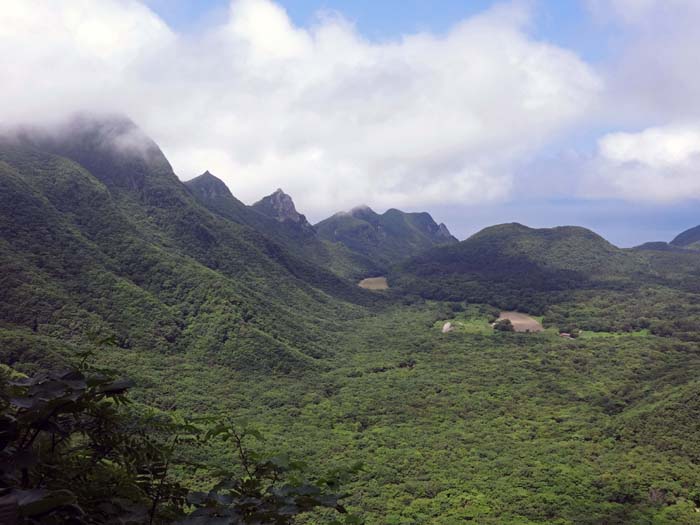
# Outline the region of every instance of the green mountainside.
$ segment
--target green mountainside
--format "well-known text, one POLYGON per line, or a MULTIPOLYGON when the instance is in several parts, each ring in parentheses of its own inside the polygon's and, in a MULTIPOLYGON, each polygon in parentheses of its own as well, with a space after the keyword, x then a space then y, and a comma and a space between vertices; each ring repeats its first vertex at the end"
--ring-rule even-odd
POLYGON ((674 246, 697 250, 700 250, 700 225, 690 229, 683 232, 673 239, 670 244, 674 246))
POLYGON ((501 305, 509 309, 523 309, 527 311, 541 311, 546 303, 541 294, 604 286, 620 286, 646 267, 643 258, 616 248, 592 231, 577 227, 561 227, 549 229, 534 229, 518 224, 504 224, 487 228, 460 243, 436 248, 425 252, 396 267, 392 276, 406 288, 432 299, 449 300, 474 300, 501 305))
POLYGON ((700 515, 700 351, 700 253, 654 245, 623 251, 584 227, 535 229, 517 224, 494 225, 459 243, 427 215, 390 210, 381 216, 364 207, 311 226, 282 190, 249 207, 235 198, 223 182, 208 173, 182 184, 156 144, 127 119, 82 117, 56 131, 27 130, 0 140, 0 514, 9 489, 23 494, 21 524, 61 523, 60 512, 79 515, 80 523, 143 523, 150 510, 151 523, 246 523, 391 525, 476 523, 488 525, 696 524, 700 515), (515 333, 491 328, 503 309, 535 314, 545 327, 541 333, 515 333), (392 289, 373 293, 357 287, 356 278, 386 271, 392 289), (234 520, 218 512, 233 504, 268 512, 265 519, 234 520), (235 450, 242 432, 255 451, 235 450), (291 484, 282 486, 277 474, 292 471, 291 484), (121 508, 129 498, 152 507, 121 508), (310 469, 310 485, 296 471, 310 469), (179 521, 196 508, 196 520, 179 521), (115 372, 134 382, 113 381, 115 372), (324 495, 319 485, 343 496, 324 495), (129 388, 131 404, 121 399, 129 388))
POLYGON ((306 220, 304 216, 297 213, 291 198, 285 194, 292 209, 299 220, 279 220, 272 207, 265 208, 265 204, 271 200, 271 196, 253 206, 247 206, 233 196, 227 186, 212 174, 207 172, 185 183, 199 203, 212 212, 238 224, 249 226, 262 233, 296 255, 312 262, 344 277, 357 279, 379 272, 378 266, 368 258, 352 252, 340 244, 327 242, 319 238, 314 229, 306 220))
POLYGON ((167 351, 196 348, 239 366, 288 368, 307 365, 326 348, 318 338, 323 329, 316 311, 352 311, 354 304, 367 304, 374 300, 353 284, 296 255, 254 229, 219 217, 200 206, 174 174, 159 149, 130 123, 122 120, 75 122, 60 139, 46 135, 28 135, 0 144, 2 238, 0 244, 3 271, 2 320, 31 333, 73 340, 89 332, 116 339, 120 347, 167 351))
POLYGON ((364 205, 348 212, 339 213, 315 225, 320 237, 328 241, 340 243, 353 251, 385 265, 395 263, 437 245, 454 243, 458 242, 449 232, 444 224, 437 225, 428 213, 405 213, 393 208, 380 215, 364 205))

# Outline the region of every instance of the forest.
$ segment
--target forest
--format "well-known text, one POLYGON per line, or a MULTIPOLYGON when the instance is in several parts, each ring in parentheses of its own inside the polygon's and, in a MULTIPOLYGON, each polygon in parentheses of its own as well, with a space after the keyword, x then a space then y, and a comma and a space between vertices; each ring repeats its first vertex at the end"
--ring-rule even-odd
POLYGON ((382 216, 364 208, 329 218, 316 227, 288 208, 243 205, 209 172, 187 184, 180 182, 157 145, 125 118, 101 120, 79 119, 62 135, 29 134, 0 138, 0 517, 21 524, 231 524, 235 523, 362 524, 694 524, 700 522, 700 257, 690 233, 671 244, 620 249, 584 227, 533 229, 517 224, 494 225, 459 243, 429 216, 391 210, 382 216), (501 310, 529 313, 545 326, 541 333, 520 333, 491 327, 501 310), (361 278, 387 276, 389 290, 365 290, 356 285, 361 278), (138 149, 115 147, 115 136, 139 137, 138 149), (455 330, 441 331, 448 320, 455 330))

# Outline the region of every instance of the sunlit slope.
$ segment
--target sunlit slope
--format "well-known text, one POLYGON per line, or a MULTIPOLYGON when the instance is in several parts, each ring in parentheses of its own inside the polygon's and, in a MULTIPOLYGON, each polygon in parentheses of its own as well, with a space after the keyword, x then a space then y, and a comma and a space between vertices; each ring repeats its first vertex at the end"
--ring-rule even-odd
POLYGON ((363 290, 289 251, 260 232, 213 214, 201 206, 175 175, 160 150, 131 123, 122 119, 78 121, 59 135, 32 133, 3 140, 0 146, 0 253, 3 283, 0 320, 5 328, 81 342, 91 337, 112 338, 124 348, 140 347, 145 351, 201 351, 239 367, 290 369, 311 364, 316 356, 329 350, 323 342, 324 323, 331 323, 336 315, 352 315, 356 303, 366 304, 374 299, 363 290))

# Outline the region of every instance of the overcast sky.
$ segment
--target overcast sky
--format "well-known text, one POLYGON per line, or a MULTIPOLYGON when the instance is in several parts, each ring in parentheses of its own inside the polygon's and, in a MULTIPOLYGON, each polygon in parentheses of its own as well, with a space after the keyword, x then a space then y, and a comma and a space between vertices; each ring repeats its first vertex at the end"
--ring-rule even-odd
POLYGON ((671 237, 700 220, 700 0, 585 0, 492 2, 484 0, 325 0, 207 0, 3 0, 0 12, 0 123, 57 121, 76 111, 118 112, 127 114, 158 142, 183 180, 208 170, 224 180, 236 196, 249 203, 281 186, 294 197, 298 208, 313 220, 365 203, 380 211, 393 206, 409 211, 427 210, 462 239, 485 225, 513 220, 536 226, 575 224, 591 227, 622 247, 671 237))

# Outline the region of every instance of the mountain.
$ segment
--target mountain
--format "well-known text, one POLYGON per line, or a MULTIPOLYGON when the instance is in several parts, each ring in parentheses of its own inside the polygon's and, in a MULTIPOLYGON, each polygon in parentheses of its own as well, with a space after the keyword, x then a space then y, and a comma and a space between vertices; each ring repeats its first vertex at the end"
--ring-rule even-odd
POLYGON ((366 206, 360 206, 348 212, 341 212, 315 225, 317 231, 320 237, 328 241, 340 243, 355 252, 371 258, 385 265, 389 265, 438 245, 457 243, 444 224, 437 225, 428 213, 406 213, 396 209, 391 209, 380 215, 366 206))
POLYGON ((567 226, 548 229, 535 229, 515 223, 490 227, 457 244, 433 248, 393 268, 393 279, 405 289, 432 299, 463 300, 513 306, 518 303, 522 309, 541 310, 544 299, 532 297, 541 294, 605 285, 613 287, 630 280, 645 264, 640 257, 617 248, 595 233, 584 228, 567 226))
MULTIPOLYGON (((0 320, 13 336, 11 344, 3 340, 3 362, 13 362, 29 345, 25 341, 35 339, 88 344, 93 337, 110 338, 122 349, 146 352, 200 352, 235 369, 253 368, 288 371, 314 365, 315 357, 329 350, 320 336, 327 320, 318 311, 352 312, 356 304, 368 304, 376 299, 335 274, 294 253, 256 229, 216 214, 203 207, 175 174, 157 145, 126 118, 80 118, 55 131, 28 129, 0 139, 0 320)), ((209 177, 209 196, 219 196, 224 189, 209 177)))
POLYGON ((313 230, 312 226, 308 222, 305 216, 297 212, 292 198, 281 189, 277 189, 273 194, 265 197, 256 203, 252 205, 252 208, 261 213, 280 222, 295 223, 301 228, 313 230))
POLYGON ((687 252, 688 250, 684 247, 673 245, 673 244, 661 241, 653 241, 651 242, 647 242, 641 245, 631 248, 632 251, 654 251, 677 252, 687 252))
POLYGON ((700 250, 700 226, 696 226, 683 232, 673 239, 670 244, 674 246, 679 247, 696 250, 700 250))
POLYGON ((342 277, 355 280, 379 272, 379 266, 367 257, 352 252, 343 246, 322 240, 303 215, 298 213, 291 197, 280 190, 265 198, 252 206, 247 206, 233 196, 225 183, 207 171, 203 174, 184 183, 198 202, 213 213, 233 222, 253 228, 284 247, 299 257, 312 262, 342 277))
MULTIPOLYGON (((182 522, 177 507, 204 499, 204 514, 232 514, 228 489, 184 496, 186 490, 208 491, 240 466, 234 456, 255 462, 244 497, 245 512, 262 502, 269 517, 268 483, 279 486, 281 521, 319 498, 350 513, 346 523, 582 523, 660 523, 697 523, 700 396, 700 257, 691 250, 620 250, 589 230, 573 227, 535 229, 516 224, 494 225, 458 244, 425 214, 375 213, 365 208, 347 214, 388 250, 385 261, 418 248, 408 240, 448 241, 391 266, 392 293, 380 296, 364 291, 332 269, 351 249, 298 224, 282 197, 265 212, 236 200, 224 183, 208 172, 186 184, 179 181, 157 145, 127 119, 83 118, 58 131, 30 130, 0 139, 0 401, 3 424, 4 490, 20 488, 27 517, 35 523, 64 523, 57 511, 81 514, 96 522, 141 521, 150 508, 154 523, 182 522), (541 314, 544 333, 514 334, 493 330, 488 323, 503 308, 541 314), (110 402, 101 395, 123 389, 127 382, 107 379, 115 373, 134 380, 130 404, 110 402), (342 501, 317 492, 342 482, 342 501), (91 378, 62 371, 77 361, 91 378), (207 439, 182 439, 170 433, 195 431, 207 439), (580 335, 577 339, 559 337, 558 330, 580 335), (22 373, 36 378, 8 383, 22 373), (447 319, 455 330, 440 333, 447 319), (164 463, 154 450, 169 451, 164 463), (46 368, 63 372, 43 377, 46 368)), ((330 507, 301 518, 306 523, 329 523, 330 507)))

